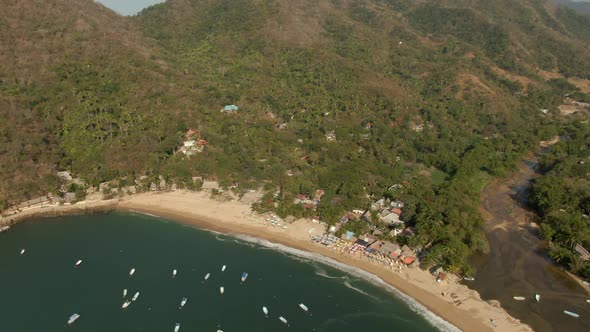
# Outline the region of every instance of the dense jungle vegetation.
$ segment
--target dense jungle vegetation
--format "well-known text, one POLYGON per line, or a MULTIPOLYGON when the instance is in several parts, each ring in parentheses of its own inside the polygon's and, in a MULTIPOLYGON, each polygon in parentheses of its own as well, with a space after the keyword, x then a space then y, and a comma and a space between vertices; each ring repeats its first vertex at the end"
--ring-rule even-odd
MULTIPOLYGON (((414 246, 430 246, 424 264, 445 266, 448 270, 469 272, 468 255, 487 246, 478 209, 479 193, 490 178, 505 175, 525 152, 559 132, 557 107, 565 97, 558 81, 590 79, 589 19, 545 1, 449 1, 371 0, 262 1, 248 0, 172 0, 149 8, 132 18, 120 17, 90 0, 56 0, 47 2, 0 0, 7 15, 0 16, 0 38, 8 47, 0 51, 0 113, 3 120, 0 124, 0 208, 58 189, 57 170, 68 169, 91 185, 114 179, 146 175, 188 184, 194 175, 218 180, 223 187, 238 181, 240 191, 263 187, 269 191, 258 208, 274 210, 281 215, 317 215, 330 224, 337 222, 346 210, 368 207, 370 201, 385 195, 407 202, 401 219, 415 228, 415 235, 402 240, 414 246), (195 128, 208 143, 202 154, 189 158, 175 152, 188 128, 195 128), (311 194, 318 188, 326 191, 316 212, 291 203, 297 194, 311 194), (241 107, 234 115, 219 112, 226 103, 241 107), (403 190, 389 191, 390 185, 406 181, 403 190), (329 142, 324 135, 333 131, 337 140, 329 142)), ((370 225, 351 223, 348 227, 362 229, 370 225)))

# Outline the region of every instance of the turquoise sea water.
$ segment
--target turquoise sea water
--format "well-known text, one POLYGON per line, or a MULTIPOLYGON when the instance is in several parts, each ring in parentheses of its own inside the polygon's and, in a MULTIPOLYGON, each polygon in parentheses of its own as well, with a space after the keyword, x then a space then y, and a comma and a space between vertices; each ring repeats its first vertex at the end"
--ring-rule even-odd
POLYGON ((120 212, 105 214, 31 220, 14 226, 10 231, 0 234, 0 283, 2 290, 0 301, 0 331, 173 331, 176 323, 181 323, 181 331, 306 331, 438 331, 445 328, 442 324, 434 328, 430 314, 420 314, 391 291, 367 281, 363 278, 311 259, 245 240, 195 229, 159 218, 120 212), (128 299, 139 290, 139 298, 126 309, 121 309, 124 287, 129 290, 128 299), (66 321, 73 312, 82 315, 72 326, 67 326, 66 321), (249 272, 248 280, 242 284, 240 280, 242 272, 249 272), (183 296, 189 299, 184 308, 178 309, 183 296), (299 308, 299 302, 310 308, 308 314, 299 308), (262 312, 262 305, 270 310, 268 319, 262 312), (279 320, 280 315, 289 321, 288 327, 279 320), (84 260, 79 267, 73 267, 78 258, 84 260), (137 269, 134 277, 128 276, 131 268, 137 269), (178 269, 178 275, 173 279, 172 270, 178 269), (212 274, 206 282, 202 281, 207 273, 212 274), (219 290, 222 285, 226 291, 222 296, 219 290), (225 272, 221 272, 222 265, 227 265, 225 272))

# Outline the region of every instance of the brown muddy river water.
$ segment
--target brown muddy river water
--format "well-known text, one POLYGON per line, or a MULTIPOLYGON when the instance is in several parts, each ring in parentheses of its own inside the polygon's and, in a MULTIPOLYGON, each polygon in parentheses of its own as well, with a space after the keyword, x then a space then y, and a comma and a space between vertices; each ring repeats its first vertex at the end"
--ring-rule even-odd
POLYGON ((498 300, 511 315, 526 323, 538 332, 553 331, 590 331, 590 304, 585 301, 590 298, 589 287, 577 283, 562 270, 551 262, 547 255, 542 243, 536 234, 537 230, 534 222, 538 217, 526 207, 527 190, 530 182, 535 176, 537 161, 535 157, 531 157, 521 163, 518 171, 509 179, 492 183, 484 189, 481 200, 482 204, 481 211, 486 221, 486 231, 490 249, 489 254, 474 256, 472 261, 478 270, 474 281, 465 283, 479 292, 483 300, 498 300), (579 314, 580 318, 574 318, 564 314, 563 309, 579 314), (524 301, 514 301, 513 296, 526 297, 524 301), (540 294, 540 301, 536 302, 534 298, 535 293, 540 294))

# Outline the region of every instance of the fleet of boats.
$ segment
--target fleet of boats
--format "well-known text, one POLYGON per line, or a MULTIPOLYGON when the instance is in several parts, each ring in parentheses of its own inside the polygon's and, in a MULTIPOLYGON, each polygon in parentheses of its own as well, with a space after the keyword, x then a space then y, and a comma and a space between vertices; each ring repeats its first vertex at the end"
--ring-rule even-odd
POLYGON ((68 320, 67 323, 69 325, 73 324, 80 316, 78 313, 75 313, 71 315, 68 320))
MULTIPOLYGON (((575 318, 579 318, 580 316, 580 315, 574 312, 566 310, 563 310, 563 313, 570 316, 575 318)), ((518 301, 522 301, 526 300, 526 298, 521 296, 513 296, 513 299, 518 301)), ((536 293, 535 292, 534 298, 536 302, 540 302, 540 298, 541 298, 540 294, 536 293)), ((590 299, 585 301, 588 303, 590 303, 590 299)))

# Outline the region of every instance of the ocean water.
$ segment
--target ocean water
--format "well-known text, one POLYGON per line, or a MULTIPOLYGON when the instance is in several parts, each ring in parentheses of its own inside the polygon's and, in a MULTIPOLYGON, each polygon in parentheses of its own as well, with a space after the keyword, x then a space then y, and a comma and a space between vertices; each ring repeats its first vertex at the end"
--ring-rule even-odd
POLYGON ((180 331, 327 331, 447 331, 456 329, 428 312, 424 308, 368 275, 316 256, 248 237, 233 237, 196 229, 156 217, 120 212, 113 213, 31 220, 15 225, 10 231, 0 234, 0 297, 0 331, 88 331, 173 331, 176 323, 181 323, 180 331), (136 292, 140 292, 139 298, 126 309, 121 309, 124 288, 128 289, 128 300, 136 292), (67 326, 67 319, 73 312, 82 315, 73 325, 67 326), (240 280, 243 271, 250 273, 245 283, 240 280), (182 297, 188 298, 187 304, 179 310, 182 297), (310 310, 305 313, 299 306, 303 302, 310 310), (268 307, 269 317, 263 315, 262 306, 268 307), (279 321, 278 316, 288 319, 288 326, 279 321), (131 268, 136 268, 134 277, 128 276, 131 268), (78 267, 73 266, 78 259, 84 260, 78 267), (178 270, 177 277, 172 276, 173 268, 178 270), (206 282, 203 278, 208 272, 211 276, 206 282), (220 294, 220 286, 225 288, 224 294, 220 294), (21 249, 27 250, 20 256, 21 249))

